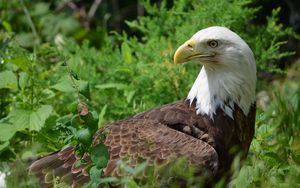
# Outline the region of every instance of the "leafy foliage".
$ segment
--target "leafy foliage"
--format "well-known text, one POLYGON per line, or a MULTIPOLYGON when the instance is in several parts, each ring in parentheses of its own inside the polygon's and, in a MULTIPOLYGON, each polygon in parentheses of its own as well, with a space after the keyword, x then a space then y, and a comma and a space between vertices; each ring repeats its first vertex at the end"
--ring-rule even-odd
MULTIPOLYGON (((167 6, 166 0, 159 5, 146 1, 142 1, 147 15, 126 24, 139 35, 129 37, 127 33, 106 32, 106 27, 89 31, 80 24, 80 19, 71 12, 54 11, 52 6, 59 7, 61 1, 53 1, 55 5, 42 1, 32 4, 23 0, 9 3, 0 3, 1 12, 0 45, 0 107, 0 156, 2 171, 11 172, 11 168, 4 168, 10 162, 58 150, 66 144, 77 144, 77 151, 81 156, 85 152, 89 152, 94 163, 90 168, 91 184, 96 185, 112 182, 132 187, 144 186, 152 187, 157 185, 154 177, 149 170, 147 183, 134 180, 146 168, 144 163, 134 169, 120 162, 124 172, 124 179, 109 178, 97 179, 102 173, 108 158, 107 151, 101 144, 91 149, 92 136, 98 128, 103 127, 106 122, 117 120, 156 106, 183 98, 191 86, 199 70, 198 65, 176 66, 172 63, 172 57, 176 47, 202 28, 214 25, 226 26, 240 34, 249 44, 254 51, 259 71, 279 71, 276 64, 281 58, 292 54, 289 52, 279 52, 283 37, 294 34, 289 28, 285 29, 278 21, 277 17, 279 9, 274 10, 272 15, 267 20, 267 24, 258 26, 250 23, 258 9, 249 7, 250 0, 221 1, 215 0, 177 0, 172 7, 167 6), (93 41, 83 39, 93 37, 93 41), (92 37, 88 33, 98 34, 92 37)), ((269 108, 267 113, 260 111, 258 115, 256 138, 253 142, 248 160, 232 185, 233 187, 283 185, 299 185, 299 150, 298 146, 299 138, 299 89, 295 92, 280 93, 269 108), (287 102, 285 98, 290 99, 294 102, 287 102)), ((193 171, 186 170, 185 178, 193 182, 200 182, 193 177, 193 171)), ((174 174, 184 174, 182 170, 174 165, 174 174)), ((34 182, 29 182, 26 186, 30 187, 34 182)))
POLYGON ((300 123, 300 88, 298 83, 300 78, 298 71, 300 66, 299 60, 288 72, 293 74, 294 78, 287 80, 276 82, 272 84, 278 88, 273 94, 274 98, 266 112, 260 112, 257 118, 257 126, 255 138, 252 143, 250 150, 250 155, 246 163, 242 168, 239 175, 233 182, 233 187, 258 187, 269 187, 273 186, 278 187, 298 187, 300 184, 299 180, 300 176, 299 170, 300 164, 299 135, 300 131, 299 127, 300 123))

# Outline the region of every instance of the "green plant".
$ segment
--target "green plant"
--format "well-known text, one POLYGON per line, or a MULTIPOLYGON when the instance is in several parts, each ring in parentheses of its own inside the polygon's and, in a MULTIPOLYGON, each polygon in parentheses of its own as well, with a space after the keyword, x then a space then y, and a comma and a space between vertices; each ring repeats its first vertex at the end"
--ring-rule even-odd
MULTIPOLYGON (((85 152, 100 154, 90 148, 91 138, 96 129, 108 122, 124 118, 155 106, 184 98, 191 86, 199 70, 199 65, 191 64, 184 66, 175 66, 172 62, 172 57, 176 48, 200 29, 213 25, 220 25, 228 27, 243 37, 254 51, 259 70, 273 72, 279 70, 275 63, 281 58, 292 54, 288 52, 278 52, 282 43, 281 38, 289 34, 295 35, 290 29, 284 29, 278 22, 277 16, 279 9, 274 10, 272 15, 267 20, 267 24, 259 27, 250 23, 258 9, 249 7, 250 0, 221 1, 215 0, 179 0, 170 8, 164 0, 160 5, 142 1, 148 15, 127 23, 130 28, 136 32, 138 36, 129 36, 125 33, 105 33, 105 28, 101 28, 100 43, 76 38, 84 31, 75 15, 53 12, 49 3, 41 1, 35 4, 23 3, 18 7, 20 1, 15 1, 11 4, 0 4, 4 11, 0 13, 2 27, 0 31, 0 107, 0 157, 2 169, 7 172, 10 168, 3 168, 10 162, 59 150, 63 146, 69 144, 78 145, 78 154, 82 155, 85 152), (23 16, 17 16, 14 11, 19 11, 23 16)), ((249 181, 248 176, 252 172, 255 185, 262 185, 259 175, 263 174, 267 185, 276 184, 266 177, 269 172, 276 173, 275 181, 284 179, 281 172, 287 172, 280 165, 290 166, 294 164, 284 162, 292 156, 299 156, 291 151, 297 151, 297 135, 299 131, 296 125, 300 107, 289 109, 285 98, 278 98, 276 107, 270 109, 282 110, 275 112, 283 116, 262 115, 258 111, 257 135, 253 143, 249 159, 237 180, 242 184, 249 181), (278 148, 288 143, 293 143, 281 152, 278 148), (280 133, 278 141, 274 145, 274 133, 280 133), (282 122, 275 126, 268 126, 277 122, 282 122), (266 157, 270 163, 263 163, 266 157), (257 159, 260 166, 255 167, 257 159), (279 164, 278 168, 272 167, 279 164)), ((116 179, 97 180, 104 166, 95 161, 91 170, 92 183, 98 184, 116 179)), ((146 183, 135 181, 134 174, 127 173, 126 177, 118 182, 130 182, 139 186, 151 187, 154 180, 146 183)), ((296 165, 289 170, 289 178, 293 178, 292 173, 300 169, 296 165)), ((106 155, 101 148, 104 155, 103 164, 106 155)))
MULTIPOLYGON (((256 133, 250 149, 248 159, 237 177, 233 182, 232 187, 273 187, 298 187, 300 184, 299 180, 300 176, 300 151, 299 147, 300 121, 300 88, 298 83, 300 78, 296 73, 294 78, 285 80, 273 85, 277 88, 274 92, 274 96, 272 101, 265 112, 260 111, 258 112, 256 133)), ((299 70, 299 61, 288 71, 290 72, 299 70)))

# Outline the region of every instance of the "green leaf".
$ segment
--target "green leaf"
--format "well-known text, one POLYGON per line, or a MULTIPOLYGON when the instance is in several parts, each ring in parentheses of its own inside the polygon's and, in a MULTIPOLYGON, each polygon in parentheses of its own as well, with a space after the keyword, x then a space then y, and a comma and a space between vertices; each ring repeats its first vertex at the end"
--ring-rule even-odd
POLYGON ((239 173, 238 178, 235 178, 231 183, 231 187, 235 188, 236 186, 236 188, 243 187, 249 187, 251 184, 253 180, 254 168, 250 166, 246 166, 246 165, 242 167, 239 173))
POLYGON ((14 135, 16 131, 15 127, 11 124, 5 123, 0 123, 0 141, 7 141, 11 139, 14 135))
POLYGON ((101 177, 99 181, 100 184, 109 183, 111 183, 118 182, 118 178, 114 177, 101 177))
POLYGON ((10 23, 6 21, 2 21, 2 24, 6 31, 8 32, 12 32, 13 31, 10 23))
POLYGON ((122 55, 123 59, 125 63, 130 64, 132 63, 132 54, 131 49, 126 42, 123 42, 121 47, 122 55))
POLYGON ((109 153, 107 147, 103 144, 98 144, 98 145, 92 148, 91 151, 91 159, 93 162, 98 168, 102 168, 106 167, 109 157, 109 153))
POLYGON ((75 160, 74 167, 77 168, 82 164, 82 161, 81 160, 77 160, 76 162, 75 160))
POLYGON ((70 122, 71 122, 72 127, 78 127, 82 126, 83 122, 80 118, 78 114, 74 114, 76 115, 73 115, 70 122))
POLYGON ((80 79, 77 73, 71 70, 71 72, 70 73, 73 78, 77 80, 81 80, 80 79))
POLYGON ((41 93, 43 95, 41 95, 43 99, 42 101, 47 101, 52 98, 55 97, 56 93, 54 91, 47 88, 47 89, 42 90, 41 93))
POLYGON ((0 154, 1 152, 1 151, 5 149, 9 146, 9 142, 7 141, 1 144, 0 145, 0 154))
POLYGON ((16 131, 20 131, 22 130, 29 129, 31 132, 32 130, 39 131, 45 124, 46 119, 49 117, 53 109, 52 106, 48 105, 44 105, 39 108, 39 109, 35 111, 31 110, 18 109, 13 111, 8 115, 8 119, 10 123, 14 125, 16 131))
POLYGON ((19 75, 19 86, 22 90, 23 89, 27 86, 29 78, 28 74, 24 72, 21 72, 19 75))
POLYGON ((97 112, 93 111, 91 111, 86 115, 81 117, 84 121, 85 125, 90 129, 93 134, 94 134, 94 133, 98 128, 98 116, 97 112))
POLYGON ((130 103, 134 96, 134 94, 137 92, 134 90, 130 90, 132 91, 125 91, 124 94, 126 96, 126 100, 129 104, 130 103))
POLYGON ((77 80, 81 80, 80 79, 77 73, 71 70, 70 75, 71 73, 71 76, 77 80))
POLYGON ((17 84, 18 84, 16 75, 11 71, 2 71, 4 72, 0 72, 0 88, 17 89, 17 84))
POLYGON ((41 16, 45 14, 49 11, 49 5, 50 7, 49 3, 40 2, 35 4, 33 9, 31 13, 32 16, 41 16))
POLYGON ((125 187, 135 188, 139 188, 138 184, 137 184, 133 178, 134 177, 129 177, 127 180, 126 186, 125 187))
POLYGON ((130 166, 125 162, 123 160, 119 160, 117 163, 118 167, 119 165, 121 169, 128 173, 132 175, 133 173, 134 175, 134 168, 130 166))
MULTIPOLYGON (((51 88, 55 89, 62 92, 76 92, 76 86, 74 86, 72 81, 71 80, 69 76, 64 76, 59 80, 57 84, 53 85, 51 88)), ((78 86, 79 90, 79 92, 87 98, 89 99, 90 97, 89 85, 88 81, 80 80, 75 80, 75 84, 78 86)))
POLYGON ((123 166, 124 171, 130 173, 130 174, 134 174, 134 168, 126 164, 123 166))
POLYGON ((92 166, 89 172, 91 179, 94 180, 100 179, 100 178, 102 174, 102 169, 98 169, 97 166, 93 166, 93 168, 92 166))
POLYGON ((25 56, 18 56, 11 59, 6 60, 10 63, 14 64, 15 65, 22 70, 26 72, 28 71, 30 63, 31 63, 27 57, 25 56))
POLYGON ((86 97, 86 98, 90 99, 90 90, 89 83, 88 81, 84 81, 81 80, 77 81, 77 82, 79 86, 79 93, 86 97))
POLYGON ((55 89, 62 92, 74 92, 77 90, 73 87, 72 82, 69 77, 70 76, 65 76, 63 77, 59 80, 57 84, 53 85, 51 88, 55 89))
POLYGON ((95 87, 99 89, 109 89, 113 88, 117 89, 121 89, 121 90, 126 88, 129 87, 125 84, 115 83, 108 83, 106 84, 96 85, 95 87))
POLYGON ((275 166, 276 164, 280 164, 281 162, 281 160, 277 153, 269 151, 270 152, 265 152, 263 158, 266 162, 268 162, 271 166, 275 166))
POLYGON ((77 168, 81 166, 82 165, 87 164, 87 161, 83 159, 79 159, 81 160, 77 160, 74 164, 75 168, 77 168))
POLYGON ((134 169, 133 175, 136 175, 145 170, 148 165, 148 162, 146 161, 140 164, 136 167, 134 169))
POLYGON ((92 135, 87 127, 86 129, 82 129, 78 131, 77 132, 77 138, 79 142, 85 145, 89 145, 92 141, 92 135))
POLYGON ((72 101, 74 102, 70 102, 67 106, 66 109, 67 107, 67 111, 72 112, 78 111, 77 110, 78 105, 78 101, 72 101))
POLYGON ((28 33, 20 33, 16 35, 16 41, 21 45, 19 46, 26 47, 31 47, 37 44, 38 44, 38 40, 34 34, 30 32, 28 33))
POLYGON ((98 120, 99 118, 98 123, 98 128, 102 128, 104 125, 104 116, 106 112, 107 106, 107 104, 105 104, 101 111, 99 115, 99 116, 98 120))

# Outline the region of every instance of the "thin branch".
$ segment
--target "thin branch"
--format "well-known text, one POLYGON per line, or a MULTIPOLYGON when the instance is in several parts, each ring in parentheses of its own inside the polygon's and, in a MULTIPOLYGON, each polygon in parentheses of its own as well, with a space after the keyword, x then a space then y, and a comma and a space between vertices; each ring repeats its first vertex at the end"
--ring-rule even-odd
POLYGON ((102 1, 103 0, 95 0, 92 5, 88 13, 88 19, 91 19, 95 14, 98 8, 102 1))

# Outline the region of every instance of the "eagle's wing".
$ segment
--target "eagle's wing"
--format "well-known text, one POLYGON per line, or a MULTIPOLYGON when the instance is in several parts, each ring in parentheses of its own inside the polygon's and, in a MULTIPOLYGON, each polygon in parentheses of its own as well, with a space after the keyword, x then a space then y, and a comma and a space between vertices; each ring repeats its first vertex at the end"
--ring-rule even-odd
MULTIPOLYGON (((200 139, 186 133, 181 132, 177 130, 178 124, 180 124, 176 118, 182 116, 186 113, 182 108, 181 114, 178 110, 178 104, 162 107, 170 109, 166 111, 165 116, 157 114, 159 118, 150 118, 152 112, 141 114, 129 119, 108 125, 103 129, 99 129, 95 135, 93 144, 95 145, 101 142, 100 136, 105 132, 106 134, 105 144, 108 148, 110 154, 110 158, 107 166, 104 171, 106 175, 118 175, 119 170, 117 166, 117 161, 122 159, 130 162, 133 166, 145 160, 149 162, 150 165, 155 164, 168 163, 172 157, 185 157, 188 161, 197 166, 200 171, 207 171, 213 174, 217 173, 218 165, 218 157, 217 153, 213 147, 200 139), (171 109, 175 109, 173 113, 171 109), (176 126, 176 129, 172 128, 176 126)), ((89 179, 88 174, 86 171, 88 165, 83 165, 75 167, 75 161, 79 159, 74 154, 74 147, 68 147, 68 148, 40 159, 30 166, 30 171, 41 178, 41 183, 45 186, 52 181, 54 177, 58 176, 67 183, 74 186, 81 184, 89 179)), ((155 110, 165 111, 161 109, 154 109, 158 114, 159 112, 155 110)), ((85 160, 90 161, 87 155, 85 160)), ((187 120, 183 118, 182 121, 187 120)))
POLYGON ((117 160, 121 159, 128 159, 133 166, 139 163, 143 160, 147 160, 151 164, 155 164, 167 161, 168 158, 173 156, 186 158, 191 162, 204 170, 208 170, 213 173, 216 172, 218 165, 218 157, 216 152, 213 147, 203 141, 186 134, 170 128, 154 120, 142 119, 131 119, 113 125, 109 127, 109 132, 105 143, 108 147, 110 152, 110 160, 104 174, 109 175, 115 170, 117 160))

